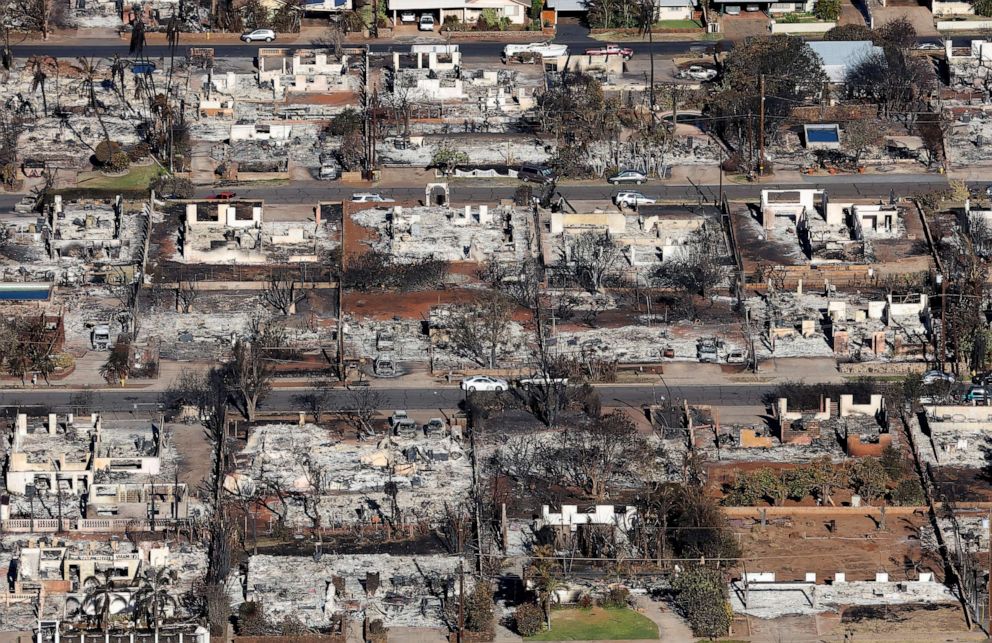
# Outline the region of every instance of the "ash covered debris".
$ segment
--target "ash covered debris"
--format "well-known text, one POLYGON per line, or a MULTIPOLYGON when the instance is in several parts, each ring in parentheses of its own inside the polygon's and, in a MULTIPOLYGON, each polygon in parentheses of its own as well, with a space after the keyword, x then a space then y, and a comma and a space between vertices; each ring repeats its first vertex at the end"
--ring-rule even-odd
MULTIPOLYGON (((459 569, 466 564, 462 557, 434 555, 406 556, 376 555, 337 555, 326 553, 313 558, 258 555, 249 557, 244 578, 238 578, 237 572, 227 585, 233 606, 252 600, 261 602, 277 621, 286 616, 295 615, 311 628, 327 628, 333 624, 335 615, 345 613, 356 620, 381 618, 386 627, 448 628, 451 624, 449 608, 457 602, 459 569)), ((473 581, 466 575, 466 593, 470 590, 473 581)))

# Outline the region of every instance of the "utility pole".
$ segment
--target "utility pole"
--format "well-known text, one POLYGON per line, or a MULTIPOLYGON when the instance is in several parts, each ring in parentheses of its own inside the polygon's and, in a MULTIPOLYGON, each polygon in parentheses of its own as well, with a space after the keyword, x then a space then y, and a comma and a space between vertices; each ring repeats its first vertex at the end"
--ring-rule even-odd
POLYGON ((459 592, 458 615, 458 634, 457 639, 459 643, 463 642, 464 630, 464 567, 463 562, 459 562, 459 592))
POLYGON ((761 73, 759 84, 760 99, 759 108, 759 147, 758 170, 758 175, 762 177, 764 169, 764 131, 765 109, 765 75, 761 73))
POLYGON ((947 279, 941 275, 941 335, 941 344, 939 361, 942 372, 946 371, 945 365, 946 355, 946 336, 947 332, 946 319, 946 301, 947 279))
POLYGON ((989 541, 989 566, 988 589, 988 603, 986 616, 988 624, 987 632, 992 632, 992 511, 990 511, 988 517, 988 523, 989 527, 988 531, 989 541))

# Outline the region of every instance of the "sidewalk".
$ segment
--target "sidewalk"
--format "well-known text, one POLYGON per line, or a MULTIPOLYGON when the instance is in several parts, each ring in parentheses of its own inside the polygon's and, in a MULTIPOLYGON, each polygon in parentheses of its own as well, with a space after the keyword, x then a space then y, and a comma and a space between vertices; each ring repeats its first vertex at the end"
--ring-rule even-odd
MULTIPOLYGON (((666 385, 670 387, 730 387, 767 386, 782 382, 802 380, 810 382, 844 382, 844 378, 838 372, 835 361, 829 358, 790 358, 765 361, 759 373, 741 372, 725 372, 720 364, 702 364, 695 362, 666 362, 663 375, 644 375, 636 379, 599 384, 604 387, 648 387, 666 385)), ((19 380, 7 380, 0 382, 0 390, 121 390, 120 386, 108 384, 98 373, 106 358, 106 353, 90 351, 77 361, 75 371, 63 380, 53 380, 50 387, 41 381, 36 385, 21 385, 19 380)), ((393 378, 376 378, 368 380, 372 388, 381 390, 410 389, 457 389, 463 373, 453 373, 450 383, 445 380, 445 373, 441 372, 431 375, 425 371, 418 371, 393 378)), ((183 362, 161 360, 159 378, 150 380, 128 380, 123 389, 148 391, 165 391, 183 371, 190 370, 201 372, 217 364, 210 362, 183 362)), ((311 377, 277 378, 273 386, 277 389, 301 389, 310 387, 311 377)), ((342 382, 334 386, 345 387, 342 382)))

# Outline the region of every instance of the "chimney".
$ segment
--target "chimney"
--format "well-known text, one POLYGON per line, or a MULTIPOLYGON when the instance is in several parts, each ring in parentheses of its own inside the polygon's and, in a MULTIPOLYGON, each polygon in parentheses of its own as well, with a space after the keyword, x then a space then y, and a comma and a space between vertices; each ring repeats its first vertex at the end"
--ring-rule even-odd
POLYGON ((70 425, 74 424, 74 414, 70 413, 67 416, 67 424, 70 425))
POLYGON ((27 415, 22 413, 18 413, 16 419, 16 430, 19 435, 26 435, 27 431, 27 415))
POLYGON ((95 425, 96 423, 98 418, 98 414, 94 413, 91 413, 90 420, 90 424, 95 425))
POLYGON ((315 208, 315 223, 317 227, 319 227, 321 223, 321 206, 318 204, 315 208))
POLYGON ((48 433, 51 435, 55 435, 57 432, 57 415, 51 412, 48 416, 48 433))

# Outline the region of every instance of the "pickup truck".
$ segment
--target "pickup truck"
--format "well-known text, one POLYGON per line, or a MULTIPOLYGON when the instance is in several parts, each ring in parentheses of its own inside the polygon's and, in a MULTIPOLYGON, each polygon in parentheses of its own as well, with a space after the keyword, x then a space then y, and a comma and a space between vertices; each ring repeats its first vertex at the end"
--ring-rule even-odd
POLYGON ((586 55, 602 55, 604 56, 617 55, 621 56, 626 61, 631 59, 634 53, 633 49, 615 44, 606 44, 608 45, 584 50, 586 55))

